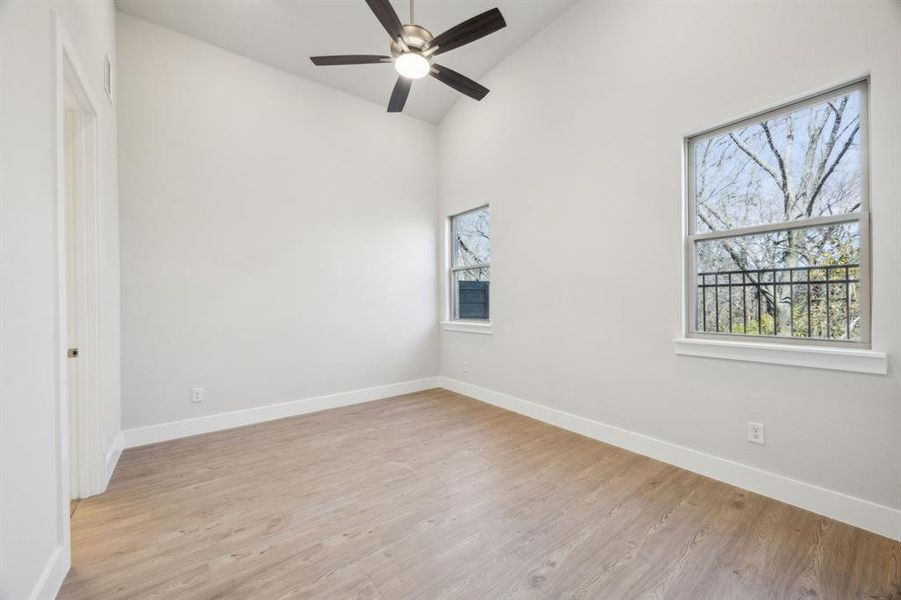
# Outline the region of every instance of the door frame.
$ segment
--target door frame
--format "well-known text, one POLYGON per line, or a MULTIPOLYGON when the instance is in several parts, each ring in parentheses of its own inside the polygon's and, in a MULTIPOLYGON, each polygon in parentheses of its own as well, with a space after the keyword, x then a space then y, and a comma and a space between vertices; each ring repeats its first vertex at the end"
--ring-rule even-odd
POLYGON ((99 201, 98 103, 91 91, 90 82, 58 12, 51 12, 54 47, 54 67, 52 87, 53 126, 56 157, 53 165, 56 192, 58 289, 57 442, 59 506, 59 539, 67 554, 70 544, 69 503, 70 499, 69 458, 70 453, 68 384, 69 368, 79 369, 80 396, 74 417, 78 425, 77 456, 77 482, 72 486, 82 498, 104 491, 105 457, 102 444, 103 426, 100 380, 101 338, 100 334, 99 201), (74 103, 78 109, 80 123, 78 138, 77 186, 75 225, 80 234, 76 243, 76 259, 81 267, 75 292, 79 300, 77 311, 80 332, 79 357, 73 361, 67 357, 68 341, 67 239, 68 235, 65 136, 65 109, 74 103))

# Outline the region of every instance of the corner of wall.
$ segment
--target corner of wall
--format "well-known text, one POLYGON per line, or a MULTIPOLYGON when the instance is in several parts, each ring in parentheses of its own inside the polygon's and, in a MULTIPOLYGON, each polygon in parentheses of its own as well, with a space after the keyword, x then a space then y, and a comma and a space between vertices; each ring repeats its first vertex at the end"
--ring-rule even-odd
POLYGON ((105 454, 105 464, 103 478, 103 487, 102 491, 106 490, 121 456, 124 446, 124 436, 122 431, 119 431, 105 454))

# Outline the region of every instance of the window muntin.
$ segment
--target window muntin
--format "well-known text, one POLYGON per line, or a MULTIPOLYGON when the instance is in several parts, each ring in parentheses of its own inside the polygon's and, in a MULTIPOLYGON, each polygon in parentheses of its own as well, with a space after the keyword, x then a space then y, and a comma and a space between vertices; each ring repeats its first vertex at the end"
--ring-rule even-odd
POLYGON ((472 320, 487 321, 490 317, 490 254, 491 250, 490 229, 490 212, 487 206, 451 217, 450 227, 451 239, 450 298, 451 318, 455 320, 472 320))
POLYGON ((689 328, 693 335, 725 335, 795 341, 821 341, 863 344, 869 341, 868 210, 866 182, 866 82, 861 82, 689 139, 689 262, 689 328))

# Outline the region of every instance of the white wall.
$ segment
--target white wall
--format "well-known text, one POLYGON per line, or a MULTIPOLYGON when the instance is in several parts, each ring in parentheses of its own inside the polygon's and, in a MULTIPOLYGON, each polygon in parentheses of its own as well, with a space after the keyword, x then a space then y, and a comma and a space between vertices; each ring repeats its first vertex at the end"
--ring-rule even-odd
POLYGON ((24 2, 4 0, 0 4, 0 232, 0 493, 0 598, 14 600, 29 598, 38 588, 43 573, 49 577, 42 592, 52 594, 64 569, 52 570, 54 556, 58 567, 68 560, 61 525, 57 432, 58 353, 60 349, 57 226, 54 174, 56 158, 52 126, 55 103, 53 93, 54 71, 52 13, 57 10, 86 72, 93 95, 98 101, 101 291, 102 395, 104 419, 104 444, 110 448, 119 432, 120 414, 118 234, 115 112, 103 90, 104 54, 109 53, 115 65, 115 12, 111 1, 62 2, 24 2))
POLYGON ((440 334, 443 375, 891 507, 901 507, 901 273, 901 2, 697 2, 583 2, 569 10, 484 78, 492 92, 482 103, 458 102, 439 130, 440 199, 443 216, 491 202, 493 239, 492 336, 447 332, 440 334), (873 348, 890 353, 888 377, 675 356, 671 339, 680 335, 682 136, 819 88, 849 80, 871 72, 871 174, 873 274, 873 348), (767 446, 746 443, 745 426, 749 419, 767 424, 767 446))
POLYGON ((118 17, 119 63, 119 104, 123 317, 123 425, 127 429, 433 376, 438 368, 436 320, 436 128, 402 115, 389 115, 379 106, 265 66, 121 13, 118 17), (198 405, 190 403, 191 387, 205 387, 206 400, 198 405))

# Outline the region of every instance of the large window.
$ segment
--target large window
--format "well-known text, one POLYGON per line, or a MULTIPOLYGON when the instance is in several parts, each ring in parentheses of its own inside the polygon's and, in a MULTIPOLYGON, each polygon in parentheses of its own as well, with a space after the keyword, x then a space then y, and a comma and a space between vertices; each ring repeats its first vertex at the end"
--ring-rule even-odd
POLYGON ((451 241, 450 294, 451 319, 456 320, 469 320, 488 321, 490 316, 490 256, 491 252, 490 233, 490 212, 487 206, 451 217, 450 222, 451 241))
POLYGON ((869 271, 866 130, 867 82, 861 82, 688 139, 688 266, 688 318, 693 335, 740 336, 778 340, 815 340, 864 344, 869 342, 869 271))

